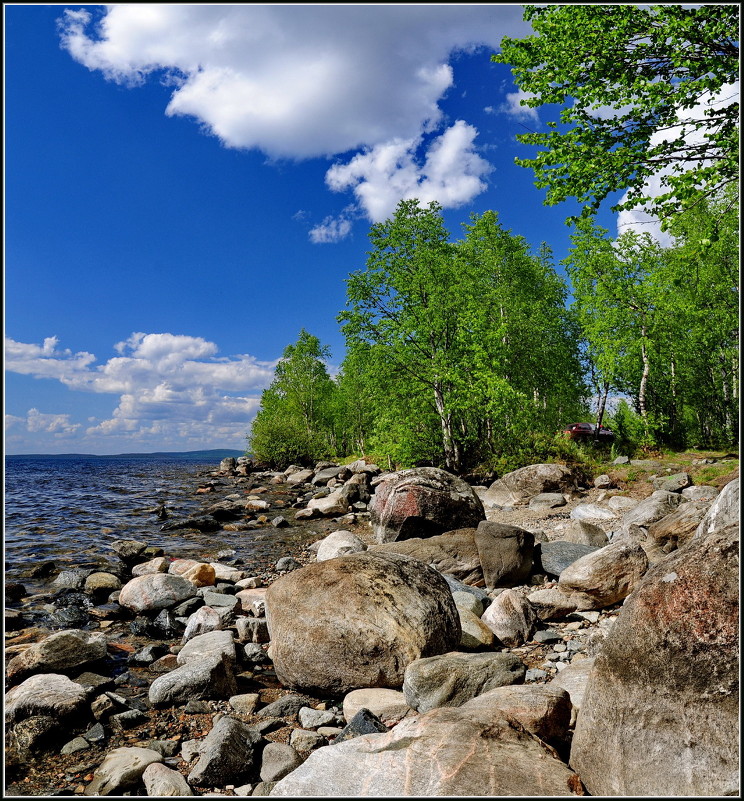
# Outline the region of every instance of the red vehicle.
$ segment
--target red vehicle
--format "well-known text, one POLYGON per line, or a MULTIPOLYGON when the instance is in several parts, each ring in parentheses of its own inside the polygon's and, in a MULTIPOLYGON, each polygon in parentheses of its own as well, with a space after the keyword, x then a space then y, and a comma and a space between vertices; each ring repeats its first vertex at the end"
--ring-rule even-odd
POLYGON ((597 426, 592 423, 575 423, 569 425, 564 428, 562 433, 566 435, 569 439, 579 441, 592 441, 597 440, 603 443, 612 443, 615 437, 614 433, 608 428, 601 425, 597 433, 597 426))

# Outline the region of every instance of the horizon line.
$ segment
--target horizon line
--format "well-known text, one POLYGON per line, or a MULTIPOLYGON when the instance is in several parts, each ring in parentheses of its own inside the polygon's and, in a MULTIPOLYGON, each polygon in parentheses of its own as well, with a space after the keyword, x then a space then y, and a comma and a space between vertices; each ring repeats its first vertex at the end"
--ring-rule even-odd
POLYGON ((75 456, 98 457, 125 456, 175 455, 194 454, 206 454, 223 452, 238 453, 242 455, 246 455, 246 451, 235 448, 215 448, 211 449, 196 449, 184 451, 160 451, 134 452, 130 451, 118 453, 99 453, 77 452, 49 453, 38 452, 30 453, 4 453, 4 456, 42 456, 46 457, 75 456))

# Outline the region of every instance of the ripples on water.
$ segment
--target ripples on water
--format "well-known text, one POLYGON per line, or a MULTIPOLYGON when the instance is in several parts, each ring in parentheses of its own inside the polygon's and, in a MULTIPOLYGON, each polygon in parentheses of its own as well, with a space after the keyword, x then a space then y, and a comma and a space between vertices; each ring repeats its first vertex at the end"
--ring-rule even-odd
POLYGON ((116 561, 110 545, 115 539, 128 538, 141 539, 164 548, 168 554, 191 555, 209 545, 211 551, 220 545, 213 536, 160 532, 162 523, 151 510, 164 503, 173 517, 185 516, 199 509, 200 497, 194 493, 199 476, 218 468, 218 463, 205 464, 203 460, 117 457, 81 457, 5 456, 5 542, 6 580, 15 581, 36 564, 53 559, 60 567, 96 566, 106 560, 116 561))

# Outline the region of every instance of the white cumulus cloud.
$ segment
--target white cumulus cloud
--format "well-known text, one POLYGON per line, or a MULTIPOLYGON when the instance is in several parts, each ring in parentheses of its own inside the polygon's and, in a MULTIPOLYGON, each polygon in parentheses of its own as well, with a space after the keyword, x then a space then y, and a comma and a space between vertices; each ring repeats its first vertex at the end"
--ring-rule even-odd
MULTIPOLYGON (((416 152, 425 135, 438 132, 446 124, 439 103, 453 84, 452 56, 484 46, 496 52, 503 36, 519 37, 531 32, 520 5, 180 5, 124 4, 106 6, 103 11, 65 10, 59 21, 61 43, 75 60, 121 84, 135 86, 156 75, 174 87, 165 114, 192 117, 227 147, 260 150, 272 159, 298 159, 346 156, 350 169, 362 174, 347 181, 369 219, 378 220, 399 186, 398 201, 414 186, 446 207, 462 205, 483 190, 484 162, 473 151, 474 130, 446 130, 436 151, 416 152), (348 155, 362 149, 361 163, 348 155), (384 175, 392 179, 392 185, 381 187, 384 175), (397 166, 384 166, 389 159, 397 160, 397 166)), ((310 230, 313 242, 336 242, 350 233, 349 217, 328 218, 310 230)))
POLYGON ((314 243, 331 243, 340 241, 348 236, 351 232, 352 224, 349 219, 342 216, 336 217, 328 216, 318 225, 312 228, 309 233, 310 240, 314 243))
POLYGON ((87 373, 91 364, 95 361, 95 356, 87 352, 81 352, 74 354, 68 349, 57 350, 58 340, 56 336, 44 338, 42 345, 17 342, 7 337, 5 341, 5 349, 6 369, 22 374, 32 375, 38 378, 56 378, 60 380, 74 376, 87 373))
POLYGON ((518 119, 526 119, 539 123, 539 117, 537 109, 526 105, 522 105, 522 101, 536 96, 531 93, 518 90, 518 91, 506 94, 505 101, 499 110, 518 119))
MULTIPOLYGON (((650 146, 656 146, 665 140, 671 142, 681 136, 683 143, 675 155, 679 157, 679 162, 672 167, 663 168, 646 180, 642 191, 653 198, 661 195, 669 189, 664 180, 674 171, 687 170, 695 165, 685 161, 685 146, 698 145, 705 143, 706 126, 696 128, 694 124, 706 120, 706 111, 718 109, 726 106, 739 97, 739 82, 722 87, 716 94, 706 94, 693 108, 677 110, 678 124, 665 130, 654 132, 650 138, 650 146)), ((672 237, 661 229, 661 222, 658 217, 651 215, 641 207, 628 210, 623 210, 618 213, 617 224, 618 235, 629 229, 640 233, 647 232, 663 246, 668 248, 673 242, 672 237)), ((620 201, 624 202, 629 198, 627 192, 620 201)), ((696 166, 704 166, 711 161, 706 161, 696 166)))
POLYGON ((51 414, 39 412, 36 408, 32 408, 28 412, 25 422, 26 429, 30 432, 34 433, 41 432, 51 434, 72 434, 81 428, 80 424, 71 423, 70 415, 66 414, 51 414))
POLYGON ((31 408, 25 416, 6 414, 6 429, 17 435, 22 428, 33 434, 78 435, 81 444, 111 452, 116 440, 123 446, 169 441, 175 450, 189 450, 187 442, 195 447, 214 442, 239 442, 245 435, 260 402, 260 392, 272 381, 275 362, 260 361, 247 354, 221 358, 216 344, 199 337, 167 333, 151 334, 138 332, 113 347, 119 355, 97 365, 94 354, 58 349, 57 337, 49 337, 40 345, 6 339, 6 370, 40 378, 54 378, 72 390, 118 395, 120 400, 108 420, 86 420, 86 425, 73 421, 70 415, 45 413, 31 408))
POLYGON ((435 200, 445 207, 459 207, 486 189, 484 178, 493 168, 474 151, 474 140, 477 133, 475 128, 459 120, 431 143, 422 162, 416 156, 418 140, 397 140, 377 146, 356 156, 344 164, 337 164, 330 168, 326 176, 328 187, 335 191, 353 190, 360 206, 372 222, 379 222, 387 218, 394 210, 399 200, 417 198, 425 205, 435 200))

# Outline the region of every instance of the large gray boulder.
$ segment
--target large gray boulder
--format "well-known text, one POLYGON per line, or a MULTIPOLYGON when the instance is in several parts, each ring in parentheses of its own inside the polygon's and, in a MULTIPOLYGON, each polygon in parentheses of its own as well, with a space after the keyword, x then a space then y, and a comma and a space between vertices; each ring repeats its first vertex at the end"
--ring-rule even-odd
POLYGON ((476 529, 475 540, 481 562, 485 585, 489 590, 499 587, 513 587, 527 582, 533 566, 534 536, 531 532, 516 526, 483 520, 476 529))
POLYGON ((517 647, 523 645, 533 634, 539 620, 536 609, 524 595, 512 589, 507 589, 498 595, 481 616, 481 620, 493 633, 497 639, 507 647, 517 647))
POLYGON ((508 720, 498 705, 491 708, 481 702, 471 709, 469 703, 457 708, 438 708, 414 718, 403 720, 388 733, 365 735, 314 751, 302 765, 276 784, 270 794, 274 796, 316 797, 403 796, 537 796, 548 797, 582 794, 581 781, 548 747, 524 727, 508 720))
POLYGON ((463 480, 441 469, 428 467, 400 471, 389 474, 378 485, 369 505, 370 518, 376 541, 381 543, 407 539, 413 537, 428 537, 459 528, 475 527, 485 516, 482 503, 471 487, 463 480))
POLYGON ((20 720, 34 716, 46 716, 61 720, 72 717, 82 712, 86 706, 87 694, 84 687, 65 676, 57 674, 37 674, 30 677, 6 693, 4 701, 6 723, 12 724, 20 720))
POLYGON ((535 464, 508 473, 491 484, 489 488, 481 497, 486 508, 526 505, 532 497, 545 493, 573 494, 577 489, 580 476, 575 470, 559 464, 535 464))
POLYGON ((570 761, 592 796, 718 796, 739 794, 739 629, 738 614, 739 528, 733 526, 693 540, 651 568, 628 599, 596 657, 576 725, 570 761))
POLYGON ((107 654, 107 640, 103 634, 75 629, 70 629, 51 634, 11 659, 6 668, 6 675, 9 682, 16 683, 35 673, 66 673, 74 669, 97 662, 105 658, 107 654))
POLYGON ((596 550, 575 561, 559 575, 559 588, 566 593, 577 592, 588 596, 595 601, 595 608, 602 608, 616 603, 622 600, 632 592, 648 569, 649 560, 640 544, 618 541, 596 550))
POLYGON ((130 790, 136 786, 141 780, 145 770, 150 764, 163 762, 163 758, 161 754, 151 749, 138 747, 120 747, 109 752, 95 772, 92 780, 85 789, 85 795, 107 796, 130 790))
POLYGON ((695 538, 703 537, 712 532, 733 525, 738 525, 740 509, 739 498, 739 479, 736 478, 725 486, 715 500, 695 531, 695 538))
POLYGON ((445 706, 459 706, 480 694, 500 686, 522 683, 527 669, 515 654, 490 652, 476 653, 450 652, 442 655, 417 660, 407 665, 403 687, 403 694, 408 705, 419 712, 426 712, 433 708, 445 706))
POLYGON ((399 554, 365 551, 308 565, 284 576, 273 583, 266 592, 266 613, 272 645, 272 657, 277 676, 286 687, 339 695, 364 687, 401 687, 406 666, 416 659, 452 650, 459 643, 461 632, 458 613, 447 582, 438 572, 418 560, 399 554))
POLYGON ((374 552, 390 552, 401 553, 420 560, 442 573, 469 585, 483 587, 484 581, 481 560, 475 538, 476 528, 464 528, 425 538, 417 537, 372 546, 370 550, 374 552))
POLYGON ((183 577, 169 573, 154 573, 135 577, 122 587, 118 600, 119 604, 137 613, 143 613, 157 611, 175 606, 180 603, 197 595, 197 588, 195 584, 183 577))

